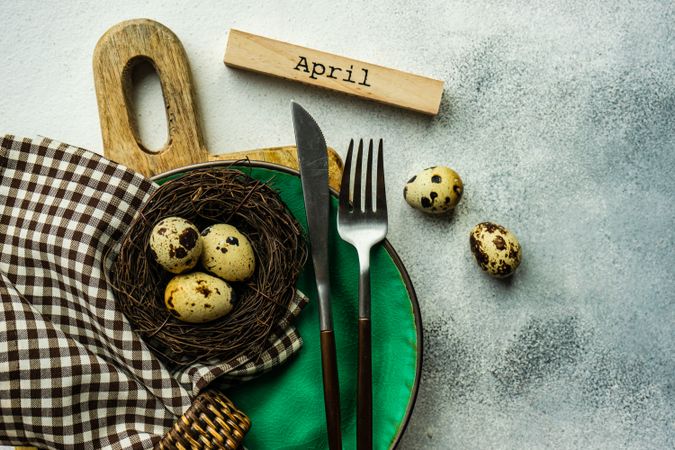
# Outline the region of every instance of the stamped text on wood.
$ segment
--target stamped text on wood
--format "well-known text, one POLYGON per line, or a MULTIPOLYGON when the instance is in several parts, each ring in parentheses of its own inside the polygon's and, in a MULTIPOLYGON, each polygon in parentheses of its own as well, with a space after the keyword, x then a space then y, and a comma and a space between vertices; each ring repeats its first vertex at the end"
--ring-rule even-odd
POLYGON ((224 60, 226 65, 292 80, 365 98, 431 115, 438 114, 443 88, 442 81, 400 71, 259 36, 232 29, 230 31, 224 60))

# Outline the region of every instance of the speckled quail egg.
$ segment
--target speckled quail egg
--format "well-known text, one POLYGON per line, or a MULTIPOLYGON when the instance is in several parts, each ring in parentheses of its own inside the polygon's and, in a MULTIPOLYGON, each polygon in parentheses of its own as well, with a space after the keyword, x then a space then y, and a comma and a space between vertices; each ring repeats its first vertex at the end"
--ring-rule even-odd
POLYGON ((234 292, 226 281, 199 271, 175 276, 170 280, 166 288, 164 297, 166 306, 171 313, 180 320, 191 323, 203 323, 218 319, 229 313, 232 309, 234 300, 234 292))
POLYGON ((461 199, 463 191, 463 184, 459 175, 453 170, 444 166, 434 166, 423 170, 409 180, 405 186, 403 191, 404 197, 408 204, 414 208, 426 213, 435 214, 441 214, 452 210, 461 199))
POLYGON ((205 269, 227 281, 244 281, 252 275, 255 269, 255 257, 253 248, 248 238, 231 225, 227 224, 215 224, 202 231, 203 249, 201 260, 205 269))
POLYGON ((479 266, 490 275, 499 278, 507 277, 513 274, 521 262, 522 254, 521 247, 515 235, 502 226, 488 222, 477 224, 470 233, 470 242, 471 250, 479 266))
POLYGON ((198 262, 200 258, 202 250, 202 239, 198 229, 189 221, 180 217, 168 217, 161 220, 154 226, 150 236, 150 247, 156 261, 166 270, 172 273, 181 273, 193 268, 198 262))

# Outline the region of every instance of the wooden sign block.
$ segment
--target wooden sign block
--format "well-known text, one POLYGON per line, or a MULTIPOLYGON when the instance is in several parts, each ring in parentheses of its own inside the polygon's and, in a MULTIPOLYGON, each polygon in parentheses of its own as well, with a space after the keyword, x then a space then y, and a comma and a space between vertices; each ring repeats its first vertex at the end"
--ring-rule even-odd
POLYGON ((231 29, 229 35, 224 61, 228 66, 292 80, 357 96, 408 109, 432 115, 438 114, 443 88, 443 81, 433 79, 344 57, 263 37, 237 30, 231 29))

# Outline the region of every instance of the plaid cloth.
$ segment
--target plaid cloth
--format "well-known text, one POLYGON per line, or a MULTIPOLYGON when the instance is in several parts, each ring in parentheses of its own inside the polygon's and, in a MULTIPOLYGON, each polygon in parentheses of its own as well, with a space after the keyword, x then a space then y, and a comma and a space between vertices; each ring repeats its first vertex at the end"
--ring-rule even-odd
POLYGON ((49 140, 35 141, 4 136, 0 149, 0 444, 31 445, 52 449, 132 449, 152 448, 191 404, 193 398, 218 376, 230 381, 247 379, 281 363, 300 348, 302 341, 290 323, 308 300, 299 293, 280 325, 281 333, 272 337, 265 352, 256 360, 242 358, 229 365, 196 365, 171 373, 134 332, 123 314, 116 309, 113 295, 103 275, 113 260, 101 261, 109 248, 117 245, 136 212, 157 186, 135 172, 88 151, 49 140))

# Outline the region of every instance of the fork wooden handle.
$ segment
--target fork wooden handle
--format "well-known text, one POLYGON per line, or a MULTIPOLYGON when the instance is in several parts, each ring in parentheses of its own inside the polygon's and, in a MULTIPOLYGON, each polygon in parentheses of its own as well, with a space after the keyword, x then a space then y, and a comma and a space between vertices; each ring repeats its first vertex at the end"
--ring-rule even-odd
POLYGON ((359 251, 360 270, 359 283, 359 310, 358 333, 358 358, 357 381, 357 450, 371 450, 373 446, 373 437, 372 422, 373 418, 372 407, 372 365, 371 342, 371 299, 370 276, 370 248, 359 251))
POLYGON ((358 367, 358 372, 357 423, 357 446, 358 450, 369 450, 373 448, 372 433, 372 374, 371 351, 371 323, 370 318, 362 318, 359 318, 359 344, 358 367))
POLYGON ((327 428, 328 440, 330 450, 342 450, 342 445, 340 419, 340 400, 336 354, 335 339, 333 330, 322 330, 320 340, 321 344, 322 366, 325 408, 327 428))

